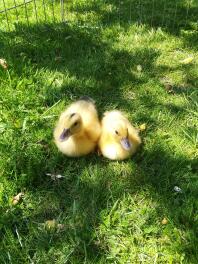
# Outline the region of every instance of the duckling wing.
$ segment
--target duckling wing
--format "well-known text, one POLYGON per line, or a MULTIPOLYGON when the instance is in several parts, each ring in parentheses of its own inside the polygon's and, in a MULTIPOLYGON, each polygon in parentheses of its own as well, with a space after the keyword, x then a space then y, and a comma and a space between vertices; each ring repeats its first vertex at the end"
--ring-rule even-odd
POLYGON ((94 106, 94 109, 89 108, 87 112, 86 111, 82 117, 83 119, 83 123, 85 131, 86 134, 89 139, 95 142, 97 142, 101 133, 101 126, 99 121, 97 112, 94 106))
POLYGON ((137 145, 141 144, 141 139, 136 128, 134 128, 128 121, 128 127, 127 125, 128 131, 128 135, 130 140, 137 145))

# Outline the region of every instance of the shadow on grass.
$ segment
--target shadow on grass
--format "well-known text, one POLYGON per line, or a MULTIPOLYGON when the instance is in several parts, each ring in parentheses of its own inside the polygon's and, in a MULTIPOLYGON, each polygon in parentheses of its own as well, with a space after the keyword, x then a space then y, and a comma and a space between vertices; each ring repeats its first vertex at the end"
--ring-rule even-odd
MULTIPOLYGON (((118 104, 128 107, 127 102, 129 100, 124 100, 121 95, 120 87, 135 84, 139 85, 148 82, 149 78, 154 77, 159 80, 167 72, 177 69, 165 66, 156 66, 155 63, 159 55, 159 50, 150 48, 142 48, 136 49, 132 52, 112 48, 113 43, 117 41, 117 35, 113 30, 108 37, 108 41, 101 39, 101 29, 84 29, 76 26, 58 25, 41 25, 29 27, 19 24, 14 32, 2 34, 4 37, 2 44, 5 55, 11 52, 10 63, 14 72, 21 76, 25 65, 30 65, 37 69, 41 69, 60 72, 74 79, 73 83, 65 84, 63 83, 59 89, 52 89, 53 79, 46 91, 46 103, 53 103, 66 95, 73 98, 76 98, 87 93, 91 96, 97 95, 98 99, 106 105, 109 100, 109 96, 111 96, 111 103, 118 104), (144 69, 144 76, 138 76, 137 65, 143 65, 144 69), (11 41, 10 46, 6 44, 11 41)), ((182 70, 188 87, 185 90, 175 86, 174 93, 184 93, 190 90, 189 86, 197 86, 197 80, 192 76, 191 71, 194 65, 184 65, 177 70, 182 70)))
MULTIPOLYGON (((71 253, 71 259, 77 261, 85 259, 92 261, 102 258, 104 254, 102 247, 96 236, 96 230, 100 222, 100 213, 105 208, 121 197, 125 193, 133 193, 150 184, 154 190, 151 194, 155 199, 156 194, 161 197, 161 206, 167 208, 170 215, 179 226, 190 232, 192 236, 188 238, 193 240, 195 231, 191 226, 192 220, 189 214, 184 215, 184 210, 180 211, 179 206, 187 207, 185 197, 190 195, 196 199, 195 189, 186 189, 183 196, 172 196, 173 186, 186 181, 184 175, 178 175, 178 167, 180 168, 179 172, 188 173, 187 165, 194 169, 194 162, 183 155, 176 157, 169 154, 164 146, 157 143, 149 150, 143 150, 133 160, 123 163, 123 170, 116 174, 113 166, 117 163, 112 163, 95 155, 79 159, 69 159, 58 153, 54 146, 50 143, 51 131, 47 124, 42 121, 36 129, 46 130, 47 136, 44 141, 36 144, 34 150, 25 138, 18 134, 18 144, 15 149, 9 149, 13 155, 8 170, 18 176, 17 183, 19 190, 23 187, 34 193, 36 197, 43 193, 40 198, 39 207, 32 213, 30 208, 23 208, 29 216, 23 217, 23 211, 18 207, 16 211, 10 213, 2 220, 12 231, 17 224, 20 233, 24 236, 28 235, 34 222, 42 223, 46 220, 56 218, 59 213, 66 226, 66 230, 58 234, 53 234, 43 231, 38 231, 36 235, 31 235, 28 242, 32 249, 29 253, 32 258, 37 250, 49 251, 52 246, 62 249, 64 244, 67 244, 71 253), (47 172, 65 174, 63 180, 54 182, 45 176, 47 172), (124 173, 124 164, 131 166, 129 172, 124 173), (24 139, 24 152, 18 153, 24 139), (137 171, 141 173, 139 178, 133 178, 137 171), (35 241, 37 241, 39 247, 35 248, 35 241), (121 177, 123 172, 126 177, 121 177)), ((75 77, 77 81, 72 84, 61 85, 60 89, 51 91, 50 85, 45 89, 46 95, 44 103, 51 107, 57 100, 71 95, 74 99, 86 93, 97 99, 98 104, 101 108, 101 113, 105 108, 117 106, 129 111, 135 111, 139 105, 145 105, 144 111, 136 120, 152 123, 155 128, 158 122, 147 114, 154 107, 161 104, 158 99, 150 95, 149 91, 142 96, 134 106, 130 99, 124 98, 120 87, 131 85, 129 89, 133 91, 132 84, 144 85, 156 71, 161 74, 164 69, 156 68, 155 61, 159 55, 155 50, 146 48, 136 50, 132 53, 113 49, 111 45, 116 38, 112 34, 112 42, 103 42, 100 37, 100 31, 97 32, 80 28, 67 26, 63 27, 59 26, 37 26, 30 28, 22 26, 15 32, 6 34, 6 39, 11 38, 11 53, 10 60, 13 72, 19 76, 23 73, 24 64, 31 65, 38 69, 46 69, 50 71, 58 71, 75 77), (143 78, 139 78, 130 70, 139 64, 144 66, 146 74, 143 78), (90 79, 94 81, 90 85, 85 82, 90 79)), ((194 247, 189 246, 183 249, 189 254, 196 254, 194 247)), ((4 43, 5 51, 10 48, 4 43)))
POLYGON ((143 0, 139 1, 135 0, 119 1, 113 0, 109 0, 105 2, 106 6, 104 8, 104 3, 99 1, 97 2, 91 2, 85 5, 77 4, 71 7, 71 11, 81 15, 85 14, 94 13, 99 16, 100 23, 102 23, 102 26, 111 25, 120 25, 125 29, 133 24, 137 24, 147 26, 149 30, 151 28, 155 29, 162 28, 166 32, 178 36, 182 37, 184 43, 184 47, 188 47, 197 50, 198 37, 197 24, 198 5, 193 1, 178 0, 174 1, 170 0, 161 0, 157 1, 143 0))
MULTIPOLYGON (((59 25, 55 26, 41 26, 32 27, 20 26, 15 33, 6 33, 7 40, 12 39, 11 47, 12 57, 10 58, 13 70, 16 73, 20 76, 23 72, 24 64, 28 63, 32 66, 38 69, 46 69, 50 71, 57 71, 75 78, 74 83, 66 86, 63 84, 58 91, 52 91, 60 94, 56 94, 58 99, 68 93, 75 98, 87 93, 94 96, 96 93, 100 101, 106 102, 110 95, 113 102, 117 102, 122 99, 119 90, 121 85, 128 85, 132 83, 140 83, 148 81, 135 76, 132 72, 132 68, 139 64, 143 64, 144 68, 147 72, 148 77, 154 66, 154 62, 159 55, 158 51, 149 48, 137 49, 132 53, 126 51, 113 49, 112 45, 115 40, 114 33, 111 33, 112 41, 108 42, 102 41, 100 36, 101 30, 84 29, 76 27, 59 25), (87 83, 90 79, 92 81, 91 88, 87 83)), ((49 87, 48 93, 50 94, 51 87, 49 87)), ((9 52, 9 46, 6 51, 9 52)))
POLYGON ((103 25, 121 24, 121 26, 126 26, 135 23, 147 25, 150 27, 156 28, 160 27, 164 30, 172 34, 178 34, 181 29, 189 29, 194 27, 197 22, 197 16, 198 8, 195 2, 187 2, 184 0, 175 0, 177 1, 165 0, 153 1, 145 0, 139 1, 135 0, 119 1, 113 0, 109 0, 105 2, 105 7, 103 2, 98 1, 98 2, 91 1, 85 5, 81 3, 77 3, 70 8, 70 10, 79 14, 85 14, 93 12, 99 15, 103 25))

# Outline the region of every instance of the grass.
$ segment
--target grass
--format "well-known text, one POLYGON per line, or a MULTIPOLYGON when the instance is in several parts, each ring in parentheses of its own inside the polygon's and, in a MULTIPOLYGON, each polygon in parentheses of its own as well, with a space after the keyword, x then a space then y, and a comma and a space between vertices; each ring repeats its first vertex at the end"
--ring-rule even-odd
MULTIPOLYGON (((9 66, 7 70, 0 68, 0 130, 1 136, 0 147, 1 153, 0 174, 0 238, 0 263, 167 263, 197 263, 198 255, 198 228, 197 131, 198 41, 197 22, 198 4, 194 1, 128 1, 124 3, 117 1, 88 1, 81 0, 67 6, 67 16, 72 22, 68 24, 62 24, 59 20, 60 10, 58 1, 54 4, 56 23, 51 23, 51 9, 46 0, 47 22, 42 9, 38 7, 39 21, 35 24, 35 14, 31 13, 28 27, 23 9, 19 9, 20 23, 10 26, 10 31, 5 30, 6 23, 4 14, 0 18, 0 57, 5 58, 9 66), (122 162, 112 162, 95 154, 78 159, 70 159, 59 153, 53 142, 52 133, 57 117, 66 106, 82 95, 88 95, 94 98, 101 116, 104 111, 117 108, 123 110, 137 127, 144 123, 147 129, 140 134, 144 142, 141 149, 132 159, 122 162), (24 192, 24 196, 15 206, 11 199, 20 192, 24 192), (54 180, 45 173, 60 174, 65 178, 54 180), (174 186, 179 186, 183 192, 174 192, 174 186), (185 63, 185 58, 194 58, 191 62, 185 63), (89 27, 81 27, 86 20, 89 27)), ((8 14, 14 23, 15 14, 13 10, 8 14)), ((33 10, 33 3, 28 8, 33 10)))

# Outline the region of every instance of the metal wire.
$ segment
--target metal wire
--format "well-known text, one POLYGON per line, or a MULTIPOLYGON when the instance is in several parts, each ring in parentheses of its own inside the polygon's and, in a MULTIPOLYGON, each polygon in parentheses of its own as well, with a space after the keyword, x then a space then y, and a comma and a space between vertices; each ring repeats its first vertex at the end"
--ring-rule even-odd
POLYGON ((190 1, 188 1, 186 14, 185 27, 186 29, 187 24, 187 20, 189 13, 190 5, 190 1))
POLYGON ((16 6, 17 8, 16 4, 16 0, 14 0, 14 4, 16 15, 17 21, 18 23, 18 12, 16 6))
POLYGON ((178 3, 176 1, 175 11, 174 15, 173 28, 174 30, 176 18, 177 10, 178 3))
POLYGON ((5 13, 7 23, 8 27, 9 32, 10 31, 10 27, 8 17, 7 11, 5 3, 5 0, 3 0, 3 2, 5 13))
MULTIPOLYGON (((24 6, 24 2, 22 4, 19 4, 15 6, 8 8, 5 7, 5 4, 4 6, 4 10, 2 10, 1 9, 0 14, 2 13, 6 13, 5 12, 19 7, 24 6)), ((26 1, 25 3, 28 4, 32 2, 34 0, 28 0, 30 1, 26 1)), ((4 0, 3 1, 4 3, 4 0)))
POLYGON ((152 3, 152 8, 151 21, 151 28, 153 26, 153 22, 154 12, 154 8, 155 0, 153 0, 152 3))
MULTIPOLYGON (((51 15, 51 19, 55 22, 58 18, 59 21, 65 22, 68 17, 68 11, 72 12, 76 12, 74 7, 75 3, 73 0, 71 0, 71 5, 65 0, 39 0, 22 0, 19 5, 18 0, 12 0, 13 6, 8 6, 7 2, 6 0, 2 0, 3 4, 3 10, 0 10, 0 14, 4 14, 5 18, 4 19, 7 24, 7 27, 10 32, 12 26, 12 22, 9 16, 9 11, 14 9, 16 15, 16 19, 18 23, 20 19, 20 13, 18 9, 19 7, 23 7, 25 12, 25 18, 29 26, 30 19, 29 17, 30 11, 28 4, 32 2, 33 6, 33 11, 35 14, 35 19, 37 23, 44 18, 46 22, 49 16, 48 7, 49 5, 51 15), (41 12, 37 9, 41 6, 43 18, 38 16, 41 12), (57 16, 57 9, 59 14, 57 16), (67 2, 70 5, 66 5, 67 2)), ((128 1, 129 9, 125 8, 125 4, 123 0, 117 0, 117 7, 116 11, 117 17, 117 22, 121 25, 127 15, 128 23, 132 23, 137 16, 136 21, 140 25, 144 23, 147 15, 146 5, 144 5, 144 0, 128 1), (132 12, 134 7, 136 8, 136 13, 132 12), (133 4, 136 2, 137 6, 133 4), (135 17, 131 16, 135 15, 135 17)), ((158 3, 162 5, 161 8, 161 18, 159 18, 161 27, 165 28, 170 27, 174 29, 178 25, 176 20, 178 11, 178 1, 175 1, 174 10, 170 9, 167 0, 160 1, 154 0, 150 0, 151 8, 148 22, 152 28, 155 22, 155 13, 157 9, 158 3), (169 19, 172 15, 172 25, 170 25, 170 21, 169 19)), ((185 28, 188 24, 190 13, 191 1, 187 0, 186 9, 186 13, 183 19, 184 21, 183 25, 185 28)), ((108 17, 104 22, 111 23, 110 19, 112 10, 108 10, 108 17)), ((104 4, 110 6, 109 9, 111 9, 111 5, 109 5, 109 1, 105 0, 104 4)), ((88 20, 84 23, 87 25, 92 26, 88 20)), ((71 21, 73 20, 73 16, 71 16, 71 21)), ((78 15, 74 17, 78 19, 78 15)), ((85 14, 87 12, 85 9, 85 14)))
POLYGON ((119 26, 121 26, 121 0, 119 0, 119 26))
POLYGON ((65 21, 64 14, 64 0, 60 0, 61 14, 60 13, 62 21, 63 23, 65 21))
POLYGON ((164 2, 163 16, 162 21, 162 28, 164 25, 165 14, 166 6, 166 0, 164 2))
POLYGON ((141 0, 139 0, 139 24, 143 23, 142 22, 142 4, 141 0))
POLYGON ((47 20, 46 13, 45 0, 42 0, 42 4, 44 13, 45 21, 47 20))
POLYGON ((38 23, 38 19, 37 10, 36 1, 35 0, 33 1, 34 3, 34 9, 37 23, 38 23))
POLYGON ((129 13, 130 11, 129 16, 129 21, 131 25, 132 17, 132 4, 130 0, 130 8, 129 13))
POLYGON ((29 25, 28 13, 26 4, 27 4, 25 0, 24 0, 24 4, 25 14, 28 25, 29 25))
POLYGON ((54 6, 54 0, 52 0, 52 10, 53 20, 55 23, 55 19, 54 6))

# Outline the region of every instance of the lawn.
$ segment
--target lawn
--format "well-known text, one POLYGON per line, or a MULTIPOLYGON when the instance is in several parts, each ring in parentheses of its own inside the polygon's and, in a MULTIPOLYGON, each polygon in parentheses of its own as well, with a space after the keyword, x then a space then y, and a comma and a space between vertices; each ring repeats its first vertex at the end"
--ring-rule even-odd
POLYGON ((15 9, 8 12, 10 30, 8 30, 5 15, 0 13, 0 57, 6 60, 8 64, 7 70, 0 66, 0 154, 0 263, 37 263, 41 264, 52 263, 132 263, 198 263, 198 152, 197 148, 198 104, 198 3, 194 0, 189 1, 179 0, 101 1, 69 1, 62 15, 59 1, 46 1, 45 14, 37 0, 38 19, 36 19, 33 2, 28 5, 28 24, 24 8, 18 8, 19 23, 17 23, 15 9), (58 151, 53 141, 53 128, 60 113, 68 105, 83 95, 88 95, 95 100, 100 116, 105 110, 116 109, 123 110, 136 127, 145 127, 141 132, 143 143, 141 148, 135 156, 123 162, 113 162, 94 154, 77 159, 67 158, 58 151), (70 23, 61 23, 61 14, 63 19, 70 23), (22 197, 15 197, 18 193, 23 193, 22 197), (53 175, 63 175, 59 179, 53 175))

